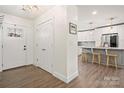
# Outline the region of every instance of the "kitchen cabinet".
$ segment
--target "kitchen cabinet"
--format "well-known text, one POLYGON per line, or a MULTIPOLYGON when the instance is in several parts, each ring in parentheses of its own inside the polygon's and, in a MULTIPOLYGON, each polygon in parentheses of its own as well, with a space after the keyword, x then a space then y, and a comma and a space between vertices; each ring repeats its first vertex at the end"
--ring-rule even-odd
POLYGON ((79 32, 78 35, 78 41, 93 41, 93 38, 92 33, 94 32, 90 31, 86 31, 84 32, 79 32))

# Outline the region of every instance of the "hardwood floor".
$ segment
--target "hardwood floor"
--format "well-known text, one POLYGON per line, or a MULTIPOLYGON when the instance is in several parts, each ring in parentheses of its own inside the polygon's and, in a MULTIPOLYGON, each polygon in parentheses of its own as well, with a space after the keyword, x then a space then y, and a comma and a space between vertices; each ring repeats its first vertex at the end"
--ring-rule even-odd
POLYGON ((30 66, 17 68, 5 71, 0 73, 0 87, 5 88, 11 87, 15 88, 19 87, 30 88, 62 88, 82 88, 80 87, 87 88, 92 88, 90 87, 101 88, 105 87, 107 88, 116 87, 114 88, 122 87, 123 89, 124 85, 124 69, 117 69, 110 67, 108 68, 102 65, 99 66, 98 64, 84 63, 81 62, 81 58, 79 56, 79 76, 74 80, 68 84, 65 83, 56 78, 49 73, 41 69, 34 66, 30 66))

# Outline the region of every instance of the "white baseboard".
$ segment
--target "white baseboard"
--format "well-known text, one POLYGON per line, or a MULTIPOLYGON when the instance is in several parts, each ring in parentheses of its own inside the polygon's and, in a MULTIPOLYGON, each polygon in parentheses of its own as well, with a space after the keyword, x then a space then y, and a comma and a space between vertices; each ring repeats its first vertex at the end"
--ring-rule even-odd
POLYGON ((74 79, 79 75, 78 71, 74 73, 70 76, 68 77, 67 77, 57 72, 54 72, 53 75, 57 78, 65 82, 65 83, 69 83, 70 82, 74 79))
POLYGON ((65 82, 66 84, 66 80, 67 81, 65 76, 57 72, 53 72, 53 76, 54 76, 59 79, 65 82))
POLYGON ((74 79, 79 75, 78 71, 76 71, 76 72, 69 76, 67 79, 66 83, 68 83, 72 81, 74 79))
POLYGON ((35 62, 33 62, 34 67, 35 66, 37 66, 39 65, 35 62))

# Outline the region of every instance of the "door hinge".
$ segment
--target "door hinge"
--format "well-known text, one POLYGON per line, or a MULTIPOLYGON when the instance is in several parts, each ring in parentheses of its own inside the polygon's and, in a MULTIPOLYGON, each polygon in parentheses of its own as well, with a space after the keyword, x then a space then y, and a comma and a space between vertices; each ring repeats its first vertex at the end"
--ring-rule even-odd
POLYGON ((3 63, 2 66, 3 68, 3 63))
POLYGON ((3 31, 3 27, 2 25, 2 29, 3 31))

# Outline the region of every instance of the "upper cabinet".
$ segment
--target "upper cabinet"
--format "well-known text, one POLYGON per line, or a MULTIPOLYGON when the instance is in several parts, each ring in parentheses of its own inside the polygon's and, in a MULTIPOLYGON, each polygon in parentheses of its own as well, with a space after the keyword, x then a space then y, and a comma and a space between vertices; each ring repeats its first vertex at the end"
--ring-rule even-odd
POLYGON ((87 31, 83 32, 78 32, 78 41, 93 41, 93 35, 92 37, 93 32, 91 31, 87 31))

